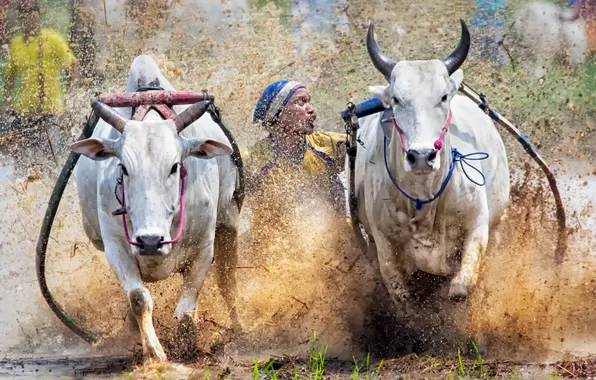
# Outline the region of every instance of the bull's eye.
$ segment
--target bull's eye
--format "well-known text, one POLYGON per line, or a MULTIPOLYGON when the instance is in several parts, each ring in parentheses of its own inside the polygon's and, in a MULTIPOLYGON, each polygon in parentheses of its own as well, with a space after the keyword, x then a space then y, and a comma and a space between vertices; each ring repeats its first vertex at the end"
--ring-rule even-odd
POLYGON ((393 97, 393 102, 394 100, 395 105, 399 105, 400 104, 399 100, 395 97, 393 97))
POLYGON ((178 170, 178 163, 177 163, 173 165, 170 172, 170 175, 176 174, 178 170))
POLYGON ((442 102, 446 102, 448 97, 448 96, 446 93, 441 99, 442 102))
POLYGON ((126 168, 122 165, 119 166, 121 166, 122 174, 126 176, 128 176, 128 173, 126 168))

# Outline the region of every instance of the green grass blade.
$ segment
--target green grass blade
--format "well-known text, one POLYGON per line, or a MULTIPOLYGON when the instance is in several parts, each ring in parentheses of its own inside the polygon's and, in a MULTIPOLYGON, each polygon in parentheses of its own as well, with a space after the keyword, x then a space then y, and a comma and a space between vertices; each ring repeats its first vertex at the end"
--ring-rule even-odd
POLYGON ((465 377, 465 370, 462 357, 461 356, 461 352, 459 347, 458 350, 458 373, 461 379, 465 377))

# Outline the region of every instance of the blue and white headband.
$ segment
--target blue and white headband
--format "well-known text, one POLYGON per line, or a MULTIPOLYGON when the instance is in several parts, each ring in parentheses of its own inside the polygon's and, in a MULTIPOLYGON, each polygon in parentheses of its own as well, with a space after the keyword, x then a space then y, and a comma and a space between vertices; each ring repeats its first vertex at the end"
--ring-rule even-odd
POLYGON ((257 123, 261 122, 265 128, 268 128, 275 124, 281 112, 297 89, 306 87, 300 83, 295 81, 282 80, 269 85, 262 94, 255 108, 253 116, 253 123, 257 123))

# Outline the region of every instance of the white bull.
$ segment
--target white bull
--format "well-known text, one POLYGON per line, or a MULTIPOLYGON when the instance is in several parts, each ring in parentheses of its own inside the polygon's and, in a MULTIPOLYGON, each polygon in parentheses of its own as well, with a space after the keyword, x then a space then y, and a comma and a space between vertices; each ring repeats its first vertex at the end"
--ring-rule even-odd
MULTIPOLYGON (((149 111, 143 121, 131 121, 131 108, 112 108, 95 100, 92 107, 101 118, 91 138, 73 144, 72 150, 83 155, 77 168, 77 183, 85 232, 96 248, 104 251, 111 267, 128 297, 132 311, 139 325, 145 354, 154 356, 161 360, 168 360, 156 335, 152 321, 153 300, 143 281, 159 281, 177 272, 183 273, 183 283, 175 313, 180 322, 185 315, 195 320, 199 293, 216 251, 218 273, 227 301, 231 304, 231 294, 225 290, 229 284, 234 289, 233 278, 227 276, 226 265, 232 265, 236 259, 236 247, 238 208, 232 197, 237 184, 237 169, 229 156, 232 151, 230 143, 218 125, 206 114, 199 118, 202 102, 191 106, 173 106, 178 116, 173 120, 165 120, 154 110, 149 111), (125 235, 121 217, 111 214, 122 206, 115 194, 120 176, 123 182, 130 240, 138 245, 130 244, 125 235), (187 171, 184 203, 185 209, 182 238, 174 244, 160 243, 173 239, 180 225, 180 192, 182 163, 187 171)), ((135 92, 140 85, 158 84, 166 90, 175 90, 163 76, 150 56, 139 56, 132 62, 126 92, 135 92)), ((232 306, 232 319, 237 324, 235 310, 232 306)))
POLYGON ((395 118, 395 126, 392 121, 381 123, 383 116, 379 114, 361 119, 358 136, 364 147, 358 147, 355 171, 355 194, 357 198, 357 214, 367 233, 375 242, 382 277, 394 301, 412 305, 408 300, 412 294, 412 275, 417 271, 443 276, 452 276, 449 291, 450 300, 465 300, 477 281, 481 259, 487 248, 490 230, 497 225, 503 215, 509 199, 509 169, 504 145, 491 119, 480 110, 474 102, 456 93, 463 79, 463 73, 458 69, 465 59, 469 49, 470 37, 466 26, 462 19, 462 38, 456 50, 442 60, 410 61, 394 62, 380 51, 373 36, 373 24, 369 27, 367 42, 368 51, 374 65, 391 83, 387 86, 369 87, 371 94, 382 101, 395 118), (479 151, 489 153, 486 160, 467 162, 483 172, 486 179, 486 186, 476 185, 467 178, 466 173, 479 184, 483 178, 467 165, 465 173, 456 161, 450 180, 449 175, 452 159, 452 148, 457 148, 463 155, 479 151), (414 202, 403 194, 423 201, 438 197, 433 201, 424 203, 419 211, 414 202), (447 128, 442 143, 438 143, 444 127, 447 128), (449 111, 453 117, 449 123, 449 111))
POLYGON ((564 9, 555 4, 541 1, 535 1, 524 6, 516 12, 514 24, 515 38, 515 43, 525 48, 528 56, 534 60, 534 74, 536 78, 541 78, 545 74, 544 66, 546 62, 551 62, 557 59, 566 61, 568 64, 577 65, 584 63, 588 54, 587 47, 587 39, 585 31, 585 21, 581 18, 571 21, 572 9, 564 9))

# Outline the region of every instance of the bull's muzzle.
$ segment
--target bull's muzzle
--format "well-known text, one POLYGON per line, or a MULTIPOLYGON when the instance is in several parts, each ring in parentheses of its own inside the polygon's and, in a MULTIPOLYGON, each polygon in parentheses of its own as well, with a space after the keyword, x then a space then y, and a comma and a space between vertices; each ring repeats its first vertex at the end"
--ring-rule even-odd
POLYGON ((424 173, 429 171, 433 169, 436 157, 437 157, 437 152, 432 149, 409 149, 406 154, 406 159, 411 168, 413 173, 424 173))
POLYGON ((160 256, 166 254, 162 249, 163 245, 162 242, 165 238, 162 236, 148 235, 146 236, 140 236, 136 238, 136 239, 139 244, 139 254, 142 256, 160 256))

